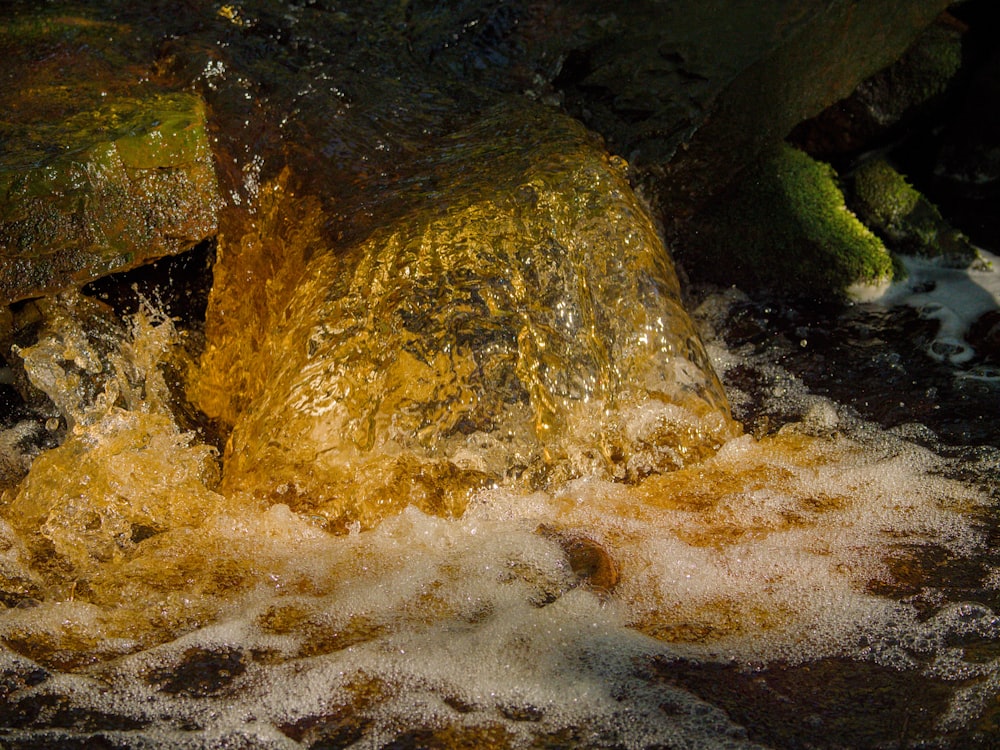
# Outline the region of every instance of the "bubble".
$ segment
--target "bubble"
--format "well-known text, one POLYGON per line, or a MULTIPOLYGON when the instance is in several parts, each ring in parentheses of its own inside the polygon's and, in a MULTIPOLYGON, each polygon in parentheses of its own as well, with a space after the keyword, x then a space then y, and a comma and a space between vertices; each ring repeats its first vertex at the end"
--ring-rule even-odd
MULTIPOLYGON (((61 445, 42 454, 1 510, 0 577, 7 606, 0 614, 1 656, 10 707, 28 719, 10 741, 78 736, 101 726, 127 746, 198 747, 221 743, 277 748, 303 744, 478 743, 515 747, 532 745, 754 747, 746 730, 701 691, 673 679, 673 664, 744 673, 843 660, 952 686, 940 731, 969 725, 999 692, 995 648, 1000 629, 994 608, 972 600, 953 601, 935 574, 935 560, 974 560, 986 551, 987 537, 975 517, 993 502, 976 485, 948 478, 959 462, 920 446, 928 436, 917 423, 882 431, 774 368, 784 391, 774 408, 798 416, 765 435, 731 437, 672 471, 636 471, 628 482, 596 472, 532 488, 498 481, 469 493, 464 514, 446 518, 409 505, 370 530, 355 523, 338 536, 311 513, 274 498, 266 504, 245 493, 219 494, 214 452, 177 428, 157 388, 140 389, 162 350, 153 320, 121 335, 131 368, 116 395, 80 419, 61 445)), ((654 452, 663 429, 713 433, 713 422, 653 402, 620 412, 622 431, 654 452)), ((991 471, 990 453, 961 467, 991 471)), ((996 570, 984 570, 982 587, 996 586, 996 570)), ((709 342, 717 362, 731 354, 709 342)), ((82 387, 81 403, 98 389, 82 387)))

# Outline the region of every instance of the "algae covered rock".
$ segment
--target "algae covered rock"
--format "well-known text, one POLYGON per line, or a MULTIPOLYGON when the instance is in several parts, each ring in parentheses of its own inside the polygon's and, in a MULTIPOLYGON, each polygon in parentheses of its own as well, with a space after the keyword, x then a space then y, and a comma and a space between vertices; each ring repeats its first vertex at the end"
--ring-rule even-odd
POLYGON ((285 308, 284 322, 269 334, 265 356, 255 367, 268 388, 257 391, 235 424, 225 460, 223 492, 244 492, 318 516, 335 529, 359 520, 366 527, 411 504, 439 514, 460 513, 471 489, 496 482, 521 483, 528 487, 586 472, 629 481, 709 454, 732 429, 724 394, 680 300, 677 280, 668 256, 646 212, 629 187, 622 161, 608 155, 594 137, 572 120, 544 108, 500 106, 427 156, 433 179, 412 186, 424 195, 405 215, 343 253, 326 250, 311 260, 285 308))
POLYGON ((894 263, 882 242, 847 209, 833 168, 790 146, 782 145, 707 209, 699 219, 696 232, 690 233, 692 248, 679 248, 687 259, 687 253, 703 254, 695 260, 699 273, 715 281, 776 289, 786 293, 826 296, 846 293, 852 285, 878 285, 891 279, 894 263))
POLYGON ((180 252, 215 233, 220 201, 211 154, 206 137, 204 108, 198 96, 180 93, 139 98, 117 98, 59 121, 25 125, 16 149, 5 148, 0 156, 0 304, 79 285, 113 271, 125 270, 164 255, 180 252))
POLYGON ((893 250, 900 253, 940 258, 950 264, 966 266, 976 260, 978 254, 967 238, 945 221, 936 206, 931 203, 885 160, 877 158, 866 161, 854 171, 851 181, 852 205, 867 225, 880 235, 893 250))

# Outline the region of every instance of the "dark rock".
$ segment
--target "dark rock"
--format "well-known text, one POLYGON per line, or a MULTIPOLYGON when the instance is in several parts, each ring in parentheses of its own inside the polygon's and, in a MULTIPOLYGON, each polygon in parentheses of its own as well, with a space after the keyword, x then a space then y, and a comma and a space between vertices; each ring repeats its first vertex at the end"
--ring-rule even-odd
MULTIPOLYGON (((732 4, 723 2, 716 10, 722 24, 730 24, 750 35, 749 29, 758 29, 753 38, 777 36, 773 43, 748 58, 731 79, 718 78, 719 90, 709 101, 704 121, 663 171, 664 177, 657 183, 658 204, 675 217, 677 209, 716 194, 743 168, 786 137, 799 122, 816 114, 854 90, 858 83, 896 60, 948 4, 940 0, 922 0, 904 3, 889 0, 861 3, 843 0, 825 3, 775 3, 781 10, 769 25, 760 26, 757 19, 746 19, 744 27, 732 13, 732 4)), ((717 49, 703 40, 701 50, 717 49)), ((727 54, 722 38, 718 38, 723 56, 727 54)))
POLYGON ((594 540, 580 534, 567 531, 563 531, 547 525, 541 525, 536 532, 558 543, 565 553, 571 569, 578 582, 603 595, 610 594, 617 585, 619 578, 618 566, 605 547, 594 540))
POLYGON ((0 273, 0 304, 76 286, 113 271, 124 270, 167 254, 181 252, 214 233, 219 199, 212 160, 204 129, 204 111, 198 99, 185 93, 148 99, 118 99, 98 112, 87 112, 52 126, 46 138, 59 152, 35 162, 22 161, 24 154, 8 152, 0 170, 0 243, 4 247, 0 273))
POLYGON ((234 689, 233 682, 247 670, 246 658, 242 650, 235 648, 222 648, 218 650, 203 648, 191 648, 185 652, 180 662, 152 670, 148 677, 149 683, 157 685, 164 693, 194 697, 203 697, 224 694, 234 689))
POLYGON ((861 82, 850 95, 828 107, 815 117, 800 123, 790 135, 790 140, 817 158, 826 159, 857 153, 881 144, 891 133, 932 108, 948 91, 962 64, 962 36, 965 26, 945 12, 935 23, 922 33, 897 61, 861 82))
POLYGON ((1000 180, 1000 96, 1000 52, 995 49, 977 72, 968 89, 962 102, 958 105, 960 114, 951 119, 945 133, 935 169, 937 173, 953 181, 977 184, 991 183, 1000 180))
POLYGON ((983 314, 972 323, 966 335, 968 341, 975 349, 979 355, 994 362, 1000 363, 1000 310, 990 310, 983 314))

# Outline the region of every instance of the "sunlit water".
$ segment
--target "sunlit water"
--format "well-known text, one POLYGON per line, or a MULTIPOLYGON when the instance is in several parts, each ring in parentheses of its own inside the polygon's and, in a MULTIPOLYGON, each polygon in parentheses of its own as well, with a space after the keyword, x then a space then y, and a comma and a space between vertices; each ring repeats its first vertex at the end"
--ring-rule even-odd
MULTIPOLYGON (((673 661, 757 668, 837 657, 923 674, 955 685, 936 726, 941 733, 966 725, 994 703, 1000 683, 1000 662, 986 645, 1000 642, 1000 621, 986 605, 957 601, 928 585, 916 596, 893 595, 900 560, 931 553, 974 559, 987 543, 978 518, 990 502, 973 484, 948 479, 949 460, 851 416, 786 379, 786 398, 808 416, 766 438, 733 437, 711 458, 628 485, 586 476, 528 493, 501 486, 474 491, 460 518, 437 517, 410 507, 370 530, 333 536, 318 518, 278 505, 251 507, 214 493, 216 456, 173 425, 156 367, 175 335, 170 323, 145 311, 104 359, 106 391, 90 394, 72 385, 102 355, 76 321, 82 301, 52 308, 47 334, 25 356, 39 385, 48 378, 73 426, 63 445, 38 457, 20 488, 5 495, 3 572, 8 586, 19 581, 24 599, 0 615, 6 699, 3 722, 22 740, 96 731, 129 746, 235 746, 296 747, 326 739, 334 746, 377 747, 395 740, 459 746, 752 746, 745 730, 719 709, 663 678, 673 661), (981 645, 976 656, 965 653, 970 640, 981 645)), ((732 301, 719 294, 704 304, 705 322, 732 301)), ((711 344, 718 368, 725 370, 734 354, 711 344)), ((638 424, 658 416, 652 406, 628 415, 638 424)), ((1000 571, 986 571, 983 588, 1000 585, 1000 571)))
MULTIPOLYGON (((942 732, 966 724, 993 702, 1000 682, 1000 660, 966 655, 965 642, 997 643, 1000 621, 986 605, 950 601, 946 591, 923 590, 919 597, 893 596, 899 560, 937 550, 951 558, 976 557, 987 543, 976 517, 989 503, 973 486, 945 478, 949 461, 900 437, 839 413, 837 404, 799 392, 784 395, 805 407, 807 418, 765 438, 733 437, 712 458, 629 485, 585 476, 530 494, 501 487, 474 492, 460 518, 441 518, 410 507, 368 531, 333 536, 314 518, 280 505, 248 508, 213 492, 215 457, 172 424, 155 368, 173 336, 170 323, 145 312, 107 358, 121 363, 108 388, 131 389, 123 408, 101 393, 65 406, 75 424, 64 444, 38 457, 18 492, 6 495, 4 576, 23 583, 24 601, 0 615, 7 703, 4 718, 13 739, 100 730, 130 746, 212 746, 224 737, 235 746, 293 747, 326 738, 334 745, 379 746, 397 738, 464 746, 752 746, 746 731, 719 709, 663 679, 673 660, 754 668, 840 656, 953 682, 956 688, 937 728, 942 732)), ((79 363, 95 352, 68 306, 54 309, 48 337, 26 354, 40 383, 46 370, 64 394, 70 353, 79 363)), ((1000 585, 1000 571, 987 572, 984 587, 1000 585)), ((656 411, 639 409, 629 417, 641 423, 656 411)), ((705 304, 725 310, 727 296, 715 296, 705 304)), ((730 353, 712 348, 722 369, 730 353)))
POLYGON ((920 424, 885 430, 832 400, 813 395, 766 350, 726 346, 722 334, 737 293, 709 294, 695 312, 707 350, 680 306, 676 281, 649 220, 627 187, 621 167, 569 125, 556 134, 544 178, 515 156, 498 171, 513 181, 491 199, 477 177, 461 177, 457 194, 442 188, 430 218, 418 209, 346 252, 308 260, 290 306, 258 350, 225 455, 179 427, 163 369, 183 371, 174 324, 148 304, 121 329, 97 304, 77 295, 37 303, 38 340, 19 349, 27 378, 51 399, 62 444, 35 457, 26 476, 2 495, 0 573, 6 609, 0 611, 0 718, 7 742, 39 747, 98 734, 106 744, 131 747, 749 747, 781 743, 782 732, 752 718, 762 702, 817 746, 948 742, 988 725, 1000 691, 1000 618, 991 610, 1000 582, 990 554, 996 452, 957 458, 933 449, 920 424), (894 688, 892 674, 935 688, 902 710, 902 727, 826 726, 828 715, 802 694, 809 670, 830 675, 827 700, 839 706, 844 683, 865 702, 894 688), (739 414, 762 398, 784 426, 743 431, 731 419, 712 367, 732 384, 727 395, 739 414), (731 374, 748 366, 768 375, 764 394, 740 390, 731 374), (953 587, 934 568, 966 564, 973 581, 953 587), (768 685, 793 674, 782 691, 768 685))

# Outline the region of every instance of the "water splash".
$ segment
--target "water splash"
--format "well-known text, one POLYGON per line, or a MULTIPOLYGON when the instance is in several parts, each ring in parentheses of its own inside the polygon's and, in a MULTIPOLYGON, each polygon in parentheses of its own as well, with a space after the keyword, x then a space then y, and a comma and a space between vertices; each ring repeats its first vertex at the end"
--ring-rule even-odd
MULTIPOLYGON (((925 593, 914 600, 890 593, 915 549, 967 558, 981 553, 986 539, 972 519, 989 501, 972 487, 941 476, 949 462, 899 436, 878 430, 817 399, 808 418, 764 439, 733 437, 712 456, 626 484, 598 474, 557 481, 542 489, 502 486, 475 491, 460 518, 441 518, 411 506, 368 531, 331 536, 322 520, 280 504, 249 504, 217 493, 214 452, 174 426, 158 386, 147 387, 172 336, 169 322, 141 314, 104 359, 127 358, 131 367, 103 368, 69 402, 81 417, 63 445, 40 456, 16 493, 4 497, 4 587, 12 607, 0 613, 6 701, 25 729, 12 736, 37 739, 49 724, 35 707, 58 701, 86 727, 114 721, 116 741, 174 747, 237 741, 276 748, 327 742, 379 745, 405 737, 415 743, 635 747, 683 743, 696 747, 753 747, 744 730, 703 699, 663 679, 677 660, 754 668, 840 656, 967 685, 941 724, 943 730, 980 712, 1000 668, 955 649, 956 639, 995 640, 993 613, 925 593), (615 573, 603 579, 573 562, 574 538, 610 557, 615 573)), ((65 341, 94 349, 94 335, 69 322, 77 299, 52 308, 55 321, 24 360, 47 373, 69 356, 65 341)), ((626 419, 655 422, 662 405, 633 408, 626 419)))
MULTIPOLYGON (((288 313, 239 381, 245 409, 234 430, 221 484, 216 452, 177 426, 160 369, 177 339, 171 321, 145 307, 124 329, 79 296, 45 302, 38 343, 19 350, 28 378, 52 397, 68 427, 63 444, 40 455, 0 506, 1 717, 13 741, 34 742, 100 730, 119 745, 164 747, 349 745, 754 747, 751 736, 724 711, 677 683, 678 665, 694 664, 738 674, 835 658, 950 685, 949 705, 931 737, 968 725, 990 705, 1000 670, 995 613, 986 605, 954 600, 922 570, 926 559, 977 560, 988 546, 980 520, 992 500, 974 485, 946 477, 956 463, 809 393, 786 374, 784 398, 800 397, 804 416, 759 439, 733 429, 715 376, 675 295, 677 286, 653 231, 616 165, 569 128, 545 169, 567 180, 569 200, 521 165, 492 198, 475 176, 452 175, 465 199, 447 202, 448 181, 439 181, 433 212, 417 215, 341 254, 320 253, 303 266, 301 291, 275 292, 288 313)), ((722 370, 737 356, 712 338, 709 350, 722 370)), ((732 300, 719 294, 702 309, 725 308, 732 300)))

